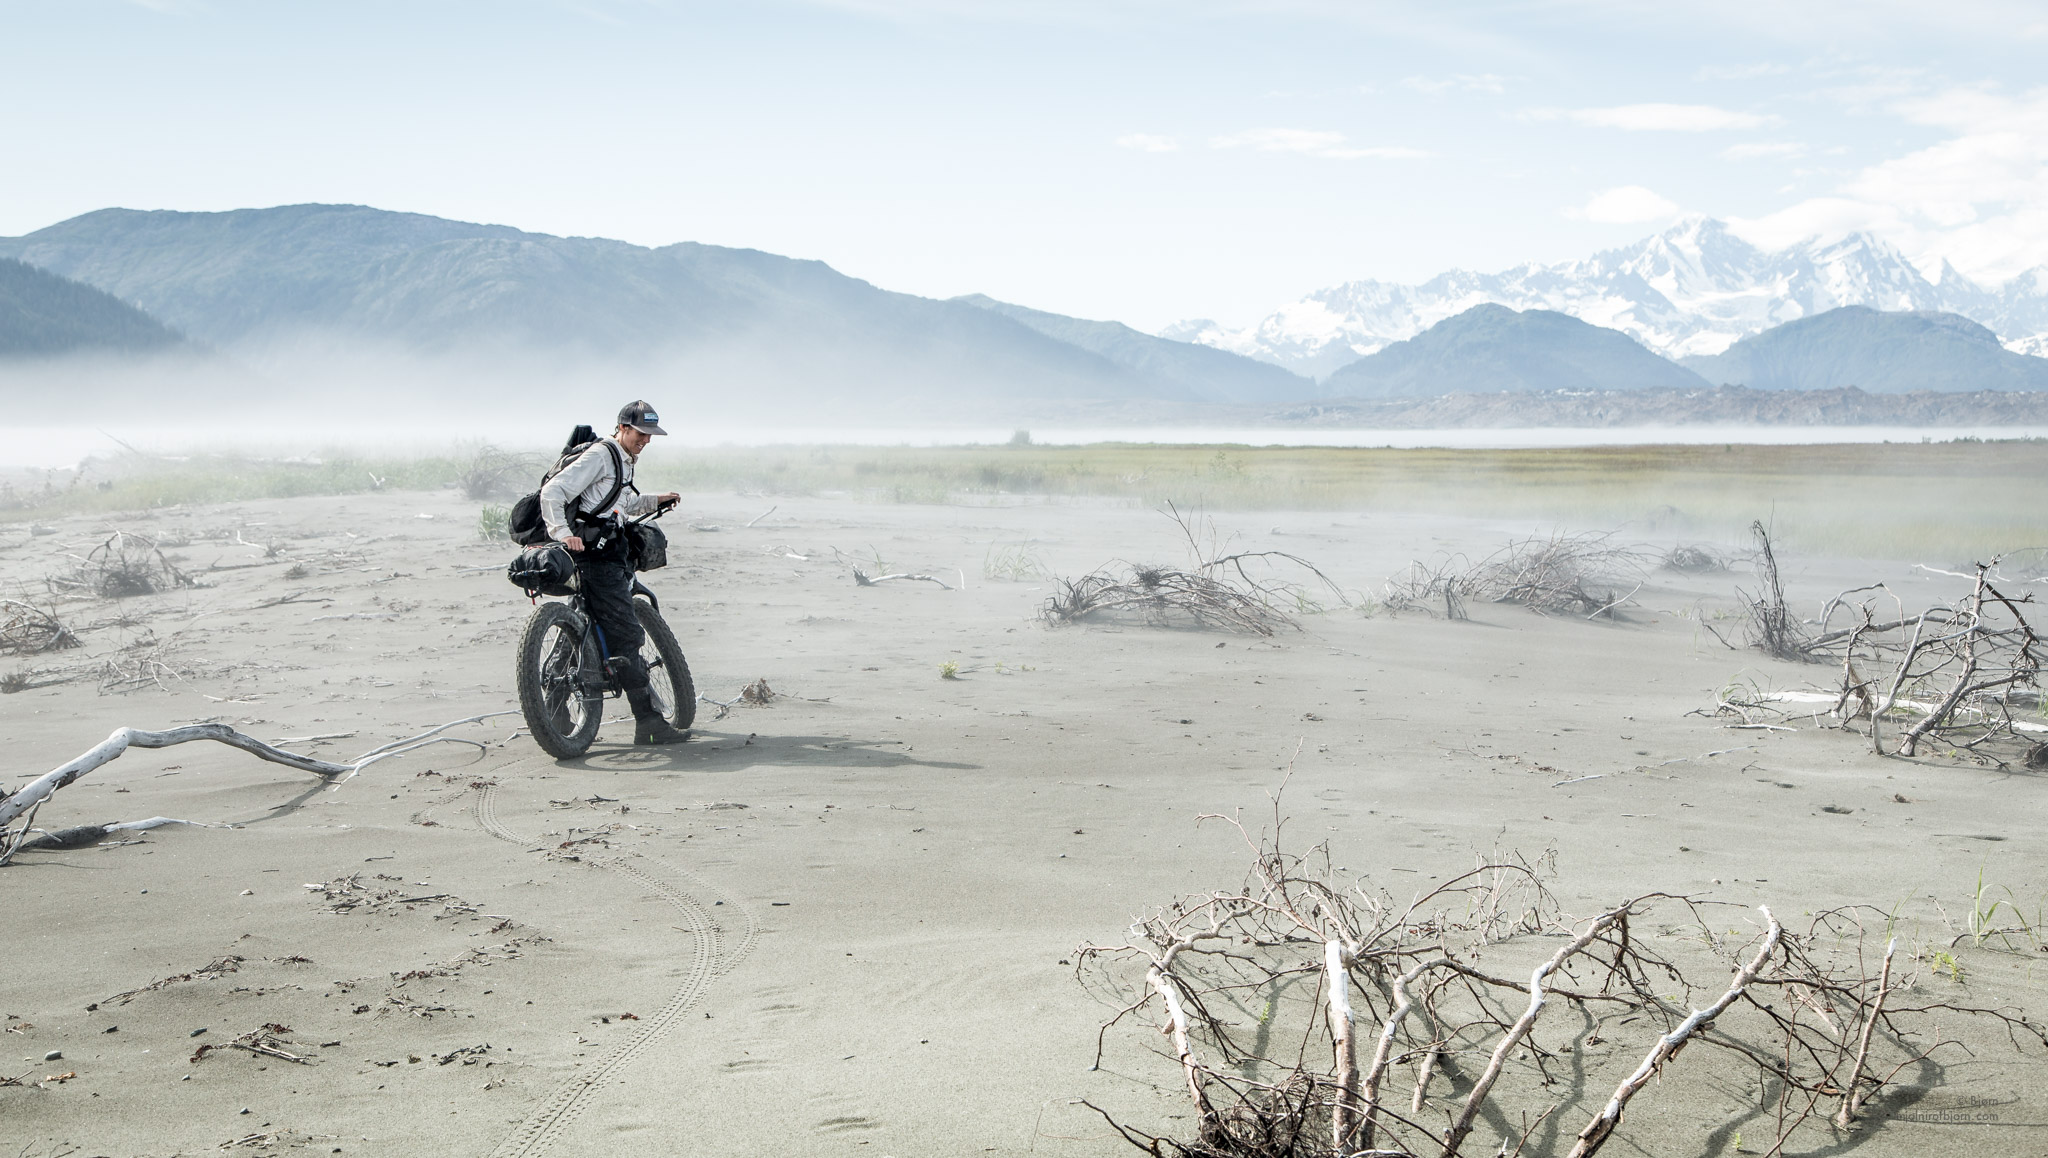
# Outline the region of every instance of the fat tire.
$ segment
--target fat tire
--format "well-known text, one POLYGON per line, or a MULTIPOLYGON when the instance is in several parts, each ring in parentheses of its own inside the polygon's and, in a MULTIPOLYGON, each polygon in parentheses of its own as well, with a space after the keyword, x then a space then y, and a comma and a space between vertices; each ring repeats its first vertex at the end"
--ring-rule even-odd
MULTIPOLYGON (((595 641, 579 641, 568 658, 572 661, 567 672, 553 671, 551 679, 544 679, 543 666, 550 657, 542 653, 559 647, 550 640, 563 638, 550 630, 559 627, 571 642, 581 639, 583 625, 578 615, 566 603, 548 602, 539 604, 524 628, 517 655, 517 687, 521 708, 530 734, 547 754, 559 760, 578 758, 588 751, 596 736, 602 719, 603 694, 586 691, 574 682, 584 666, 580 652, 595 641), (563 679, 567 679, 566 692, 580 702, 583 718, 572 728, 564 730, 548 702, 551 691, 559 695, 564 691, 563 679)), ((557 703, 556 709, 571 706, 557 703)))
POLYGON ((668 722, 679 730, 688 730, 693 724, 697 708, 697 696, 687 660, 673 631, 655 607, 644 598, 635 598, 634 607, 647 639, 641 651, 651 682, 656 684, 665 679, 669 680, 674 706, 668 722))

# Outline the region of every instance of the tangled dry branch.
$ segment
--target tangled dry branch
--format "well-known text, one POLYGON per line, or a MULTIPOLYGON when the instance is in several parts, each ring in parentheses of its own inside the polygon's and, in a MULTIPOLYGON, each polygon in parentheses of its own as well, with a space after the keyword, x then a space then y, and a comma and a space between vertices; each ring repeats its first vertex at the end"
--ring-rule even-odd
POLYGON ((1165 1040, 1195 1121, 1188 1133, 1167 1138, 1105 1116, 1127 1141, 1157 1158, 1339 1158, 1459 1155, 1481 1130, 1498 1136, 1499 1152, 1593 1155, 1617 1133, 1629 1105, 1654 1078, 1684 1079, 1674 1063, 1690 1044, 1714 1048, 1695 1080, 1714 1086, 1734 1071, 1755 1074, 1765 1098, 1742 1116, 1776 1135, 1775 1155, 1801 1130, 1849 1123, 1869 1099, 1909 1070, 1926 1079, 1944 1045, 1935 1022, 1985 1022, 2018 1044, 2048 1046, 2041 1028, 2018 1012, 1915 999, 1889 965, 1874 975, 1863 960, 1866 917, 1883 929, 1885 914, 1855 909, 1823 913, 1798 934, 1760 907, 1754 934, 1716 937, 1726 907, 1666 894, 1648 893, 1576 922, 1561 915, 1533 865, 1512 856, 1481 864, 1406 904, 1332 869, 1322 847, 1298 857, 1226 818, 1243 835, 1254 864, 1241 888, 1188 896, 1134 923, 1124 944, 1082 946, 1078 972, 1119 1007, 1098 1039, 1129 1020, 1149 1017, 1165 1040), (1552 1117, 1558 1110, 1588 1115, 1575 1134, 1552 1117), (1528 963, 1520 974, 1501 971, 1517 957, 1528 963), (1604 1099, 1594 1083, 1616 1082, 1604 1099))
POLYGON ((2012 595, 1996 583, 1999 559, 1976 565, 1968 594, 1912 614, 1883 582, 1847 590, 1829 598, 1811 632, 1782 610, 1782 593, 1775 595, 1763 614, 1752 611, 1752 629, 1767 652, 1775 641, 1792 658, 1833 664, 1840 674, 1828 693, 1724 692, 1716 711, 1752 726, 1790 713, 1785 705, 1806 701, 1828 702, 1828 715, 1845 729, 1865 721, 1874 751, 1886 753, 1886 724, 1894 725, 1893 753, 1914 756, 1923 744, 1937 742, 1962 751, 2018 742, 2034 746, 2048 731, 2040 687, 2044 646, 2027 617, 2033 594, 2012 595))
POLYGON ((0 599, 0 653, 18 655, 35 655, 81 646, 74 632, 51 611, 26 602, 10 599, 0 599))
POLYGON ((1750 643, 1774 658, 1794 660, 1807 658, 1810 643, 1797 616, 1789 608, 1784 593, 1775 554, 1768 530, 1761 521, 1753 522, 1751 530, 1756 542, 1757 589, 1753 591, 1738 589, 1738 597, 1745 606, 1750 643))
POLYGON ((1091 618, 1130 618, 1155 626, 1183 625, 1271 636, 1280 628, 1298 626, 1292 612, 1321 610, 1323 597, 1344 604, 1343 591, 1310 561, 1280 550, 1224 552, 1212 526, 1168 504, 1165 513, 1176 522, 1186 542, 1189 564, 1182 568, 1116 562, 1076 578, 1058 577, 1040 615, 1050 624, 1068 624, 1091 618), (1301 580, 1288 577, 1288 572, 1309 577, 1301 580))
POLYGON ((458 484, 467 498, 478 501, 515 498, 529 490, 547 466, 538 456, 508 452, 489 443, 479 447, 458 478, 458 484))
POLYGON ((1390 610, 1419 610, 1453 619, 1467 619, 1466 604, 1475 601, 1517 604, 1539 614, 1611 618, 1641 587, 1652 559, 1642 548, 1614 544, 1612 531, 1534 536, 1514 541, 1476 562, 1461 554, 1442 555, 1431 561, 1418 560, 1386 582, 1383 601, 1390 610))
POLYGON ((165 555, 157 541, 147 536, 117 531, 84 556, 71 556, 76 564, 69 573, 50 576, 47 581, 53 591, 88 594, 99 598, 124 598, 199 585, 192 577, 180 569, 165 555))

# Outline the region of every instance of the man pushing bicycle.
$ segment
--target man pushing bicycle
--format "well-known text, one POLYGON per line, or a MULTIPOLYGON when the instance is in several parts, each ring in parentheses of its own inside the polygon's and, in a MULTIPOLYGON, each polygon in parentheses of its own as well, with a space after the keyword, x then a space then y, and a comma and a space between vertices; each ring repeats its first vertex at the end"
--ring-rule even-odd
POLYGON ((673 727, 653 702, 647 669, 639 653, 646 638, 632 603, 636 565, 634 539, 626 530, 628 520, 653 513, 679 500, 679 494, 641 495, 633 484, 634 464, 654 436, 665 435, 654 407, 640 399, 620 410, 614 435, 590 442, 579 456, 548 479, 539 492, 539 507, 548 537, 562 544, 576 558, 580 589, 591 616, 602 633, 608 669, 631 706, 635 720, 635 745, 680 744, 689 734, 673 727))

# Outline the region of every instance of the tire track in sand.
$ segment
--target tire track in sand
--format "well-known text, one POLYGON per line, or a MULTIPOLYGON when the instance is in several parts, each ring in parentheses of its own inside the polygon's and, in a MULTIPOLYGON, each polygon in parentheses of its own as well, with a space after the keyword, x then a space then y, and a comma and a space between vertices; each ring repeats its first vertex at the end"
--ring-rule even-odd
MULTIPOLYGON (((649 892, 665 901, 683 917, 693 942, 690 965, 682 981, 663 1006, 590 1068, 559 1087, 503 1141, 491 1151, 492 1158, 533 1158, 546 1152, 609 1081, 666 1033, 686 1010, 693 1006, 711 980, 728 972, 751 951, 758 935, 758 925, 752 910, 734 898, 721 898, 722 904, 740 912, 746 929, 736 945, 728 948, 726 932, 694 895, 666 876, 693 883, 708 894, 717 892, 699 877, 654 858, 643 858, 665 870, 658 875, 624 858, 586 857, 586 863, 631 877, 649 892)), ((482 780, 474 785, 473 815, 482 830, 497 839, 524 847, 531 844, 506 828, 497 817, 495 784, 482 780)))

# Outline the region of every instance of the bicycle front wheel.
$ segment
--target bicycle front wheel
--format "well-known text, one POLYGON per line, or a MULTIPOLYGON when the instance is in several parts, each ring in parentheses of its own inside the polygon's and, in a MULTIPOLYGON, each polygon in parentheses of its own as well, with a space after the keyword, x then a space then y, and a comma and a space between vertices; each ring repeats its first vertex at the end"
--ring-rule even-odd
POLYGON ((517 689, 526 725, 540 747, 555 759, 570 759, 583 755, 594 741, 602 716, 602 691, 586 686, 585 672, 601 670, 602 658, 583 654, 596 648, 595 639, 586 639, 582 619, 566 604, 551 602, 539 605, 526 625, 518 650, 517 689))

